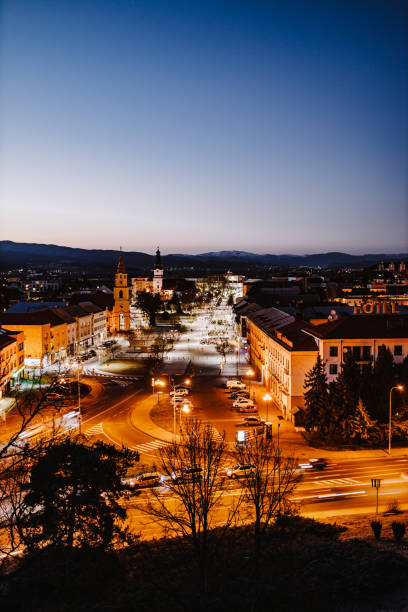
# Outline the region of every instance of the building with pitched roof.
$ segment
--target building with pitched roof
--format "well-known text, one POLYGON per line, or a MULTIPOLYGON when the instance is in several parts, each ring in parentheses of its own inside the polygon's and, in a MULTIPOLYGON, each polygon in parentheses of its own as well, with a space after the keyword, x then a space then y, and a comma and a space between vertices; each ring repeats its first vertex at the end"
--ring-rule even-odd
POLYGON ((11 388, 14 388, 24 373, 24 333, 21 331, 13 331, 6 329, 0 327, 0 399, 9 393, 11 388))
MULTIPOLYGON (((276 308, 246 310, 246 330, 250 362, 258 369, 264 382, 274 401, 280 408, 284 417, 293 421, 296 413, 304 404, 303 392, 304 380, 307 373, 314 365, 319 353, 325 364, 328 382, 335 380, 341 371, 345 353, 351 351, 360 368, 369 367, 377 359, 379 346, 384 345, 390 350, 396 363, 401 363, 408 354, 408 316, 403 314, 385 315, 371 315, 367 314, 347 316, 315 325, 295 318, 287 313, 276 308)), ((241 312, 245 312, 245 307, 241 307, 241 312)))
POLYGON ((30 368, 45 367, 58 361, 66 357, 67 337, 67 325, 52 309, 45 309, 44 310, 25 313, 0 313, 0 325, 5 327, 11 331, 19 331, 24 333, 24 342, 25 346, 24 355, 24 363, 26 368, 30 368))

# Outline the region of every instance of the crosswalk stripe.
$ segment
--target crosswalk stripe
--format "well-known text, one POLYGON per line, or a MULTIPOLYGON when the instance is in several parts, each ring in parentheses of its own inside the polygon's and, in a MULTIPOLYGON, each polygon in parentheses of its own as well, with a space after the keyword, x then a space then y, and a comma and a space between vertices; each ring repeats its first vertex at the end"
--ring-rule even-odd
POLYGON ((93 435, 104 434, 102 421, 96 425, 93 426, 86 430, 86 435, 93 435))
POLYGON ((354 479, 348 478, 340 479, 342 478, 338 479, 335 479, 317 480, 316 479, 315 484, 320 485, 331 484, 329 485, 338 484, 348 484, 346 485, 355 484, 361 484, 360 481, 354 479))
POLYGON ((155 451, 162 447, 170 445, 168 444, 170 443, 163 441, 159 440, 156 440, 142 444, 133 446, 132 448, 142 454, 146 453, 146 451, 155 451))

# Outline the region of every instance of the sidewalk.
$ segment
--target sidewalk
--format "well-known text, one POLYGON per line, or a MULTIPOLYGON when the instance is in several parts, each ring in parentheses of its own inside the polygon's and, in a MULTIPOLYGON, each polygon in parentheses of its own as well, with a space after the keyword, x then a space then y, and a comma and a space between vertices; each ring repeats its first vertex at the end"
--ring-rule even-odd
POLYGON ((131 410, 130 417, 133 427, 150 436, 166 442, 174 442, 174 437, 172 433, 160 427, 153 422, 150 416, 152 410, 156 404, 157 400, 156 396, 150 396, 142 400, 138 399, 135 406, 131 410))

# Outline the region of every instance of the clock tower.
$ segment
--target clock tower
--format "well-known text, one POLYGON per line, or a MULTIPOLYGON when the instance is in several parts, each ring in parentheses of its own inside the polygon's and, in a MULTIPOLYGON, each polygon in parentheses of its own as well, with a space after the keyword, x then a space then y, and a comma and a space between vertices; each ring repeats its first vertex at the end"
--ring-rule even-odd
POLYGON ((130 331, 130 308, 129 289, 127 281, 127 275, 123 259, 122 248, 120 250, 119 260, 115 277, 115 285, 113 291, 114 296, 113 319, 113 327, 112 332, 115 333, 122 330, 126 331, 130 331))
POLYGON ((159 247, 157 247, 153 278, 153 294, 161 293, 163 284, 163 269, 161 261, 161 256, 160 252, 159 247))

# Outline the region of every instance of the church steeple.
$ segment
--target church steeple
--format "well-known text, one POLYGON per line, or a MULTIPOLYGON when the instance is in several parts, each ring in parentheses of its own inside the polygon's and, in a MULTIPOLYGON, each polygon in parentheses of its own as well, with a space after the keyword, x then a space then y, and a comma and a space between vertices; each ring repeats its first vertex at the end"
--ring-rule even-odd
POLYGON ((118 264, 117 269, 117 274, 126 274, 126 271, 123 259, 122 248, 121 246, 120 248, 120 252, 118 264))
POLYGON ((161 254, 159 248, 160 247, 157 247, 155 264, 154 269, 156 269, 161 270, 162 268, 161 258, 161 254))
POLYGON ((163 285, 163 270, 161 260, 161 256, 159 247, 157 247, 155 263, 153 277, 153 293, 161 293, 163 285))
POLYGON ((112 316, 111 333, 116 333, 122 330, 126 331, 130 330, 130 306, 129 289, 127 281, 127 275, 123 259, 122 247, 120 247, 119 261, 118 262, 115 278, 115 285, 113 289, 114 301, 112 316))

